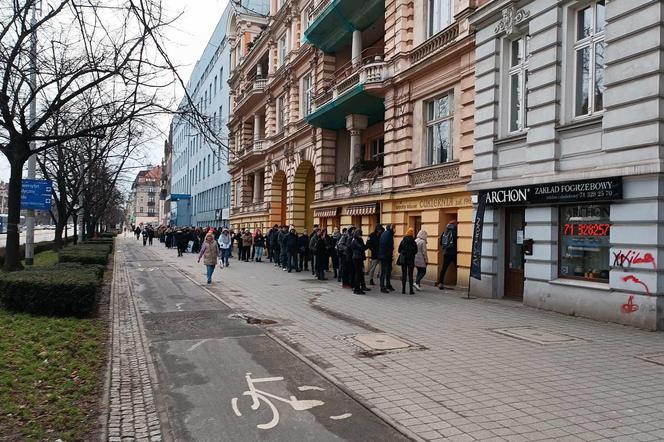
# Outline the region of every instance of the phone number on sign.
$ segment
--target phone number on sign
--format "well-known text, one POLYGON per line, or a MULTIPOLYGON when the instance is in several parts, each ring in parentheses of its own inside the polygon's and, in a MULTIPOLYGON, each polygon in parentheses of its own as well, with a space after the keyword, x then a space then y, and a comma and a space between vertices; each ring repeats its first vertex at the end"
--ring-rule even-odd
POLYGON ((577 236, 608 236, 611 225, 607 223, 603 223, 599 224, 564 224, 564 235, 577 236))

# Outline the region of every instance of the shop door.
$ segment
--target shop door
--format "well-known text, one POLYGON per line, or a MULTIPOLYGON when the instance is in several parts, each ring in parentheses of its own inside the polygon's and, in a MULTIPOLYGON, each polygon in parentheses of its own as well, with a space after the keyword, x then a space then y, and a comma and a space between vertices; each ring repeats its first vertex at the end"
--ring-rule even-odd
POLYGON ((505 249, 506 253, 505 284, 504 295, 505 297, 519 300, 523 299, 524 277, 524 260, 523 245, 525 221, 525 210, 522 208, 508 208, 506 212, 506 220, 505 249))

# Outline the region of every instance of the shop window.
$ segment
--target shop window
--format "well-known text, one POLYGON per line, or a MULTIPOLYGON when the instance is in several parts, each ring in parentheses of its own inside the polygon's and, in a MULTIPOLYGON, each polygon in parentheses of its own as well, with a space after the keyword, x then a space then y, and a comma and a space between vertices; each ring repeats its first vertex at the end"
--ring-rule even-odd
POLYGON ((608 283, 610 263, 610 206, 606 204, 580 204, 576 205, 562 206, 560 210, 560 259, 559 276, 565 278, 577 278, 608 283))

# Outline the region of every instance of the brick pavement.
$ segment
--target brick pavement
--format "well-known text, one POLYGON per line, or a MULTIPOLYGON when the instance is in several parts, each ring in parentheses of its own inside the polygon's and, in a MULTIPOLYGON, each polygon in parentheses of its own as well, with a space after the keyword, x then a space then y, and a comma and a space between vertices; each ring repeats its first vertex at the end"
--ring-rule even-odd
POLYGON ((160 442, 162 438, 160 423, 155 405, 150 372, 153 368, 145 338, 140 321, 140 316, 131 292, 131 285, 128 279, 123 253, 117 249, 115 257, 111 305, 111 333, 112 337, 109 403, 109 414, 106 426, 108 440, 112 442, 129 441, 141 441, 160 442))
MULTIPOLYGON (((596 440, 664 440, 664 367, 638 359, 638 355, 664 352, 664 334, 645 331, 537 310, 509 301, 462 299, 457 293, 428 288, 414 296, 379 294, 375 289, 366 296, 358 296, 332 282, 315 282, 309 272, 286 274, 267 263, 239 263, 233 260, 229 269, 217 269, 211 290, 232 306, 251 315, 279 321, 268 329, 303 354, 358 397, 424 439, 461 441, 484 440, 524 441, 529 440, 587 441, 596 440), (348 337, 373 331, 387 332, 427 348, 423 350, 364 357, 348 337), (492 329, 527 326, 580 338, 571 342, 543 345, 498 334, 492 329)), ((191 254, 181 258, 157 244, 151 250, 177 268, 202 281, 204 269, 191 254)))

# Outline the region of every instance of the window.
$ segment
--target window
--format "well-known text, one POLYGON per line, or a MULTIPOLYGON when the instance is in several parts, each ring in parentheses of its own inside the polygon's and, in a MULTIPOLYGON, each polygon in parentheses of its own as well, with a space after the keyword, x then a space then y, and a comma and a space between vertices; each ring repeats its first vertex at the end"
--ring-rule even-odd
POLYGON ((278 66, 282 66, 284 63, 286 58, 287 50, 287 42, 286 35, 285 33, 280 37, 279 37, 277 46, 278 52, 278 66))
POLYGON ((276 105, 277 119, 276 123, 277 127, 277 133, 283 131, 285 123, 285 98, 283 94, 282 96, 278 97, 276 101, 276 105))
POLYGON ((560 246, 560 264, 559 273, 560 277, 579 278, 607 282, 609 278, 610 254, 610 204, 579 204, 575 205, 562 206, 560 210, 561 241, 560 246))
POLYGON ((209 177, 211 173, 210 174, 211 162, 211 157, 209 153, 207 159, 208 164, 207 175, 209 177))
POLYGON ((576 22, 574 52, 575 56, 574 81, 575 88, 574 97, 574 116, 590 115, 603 110, 604 74, 604 47, 605 13, 604 8, 605 0, 597 0, 576 12, 576 22))
POLYGON ((204 100, 203 102, 206 106, 208 102, 208 93, 206 90, 204 94, 204 100))
POLYGON ((206 160, 204 157, 202 165, 202 178, 204 179, 206 176, 206 160))
POLYGON ((144 212, 144 208, 142 207, 141 206, 139 212, 142 213, 144 212))
POLYGON ((313 17, 314 1, 312 1, 304 8, 303 15, 303 30, 308 28, 309 26, 313 21, 313 17))
POLYGON ((451 92, 437 98, 433 101, 427 102, 427 165, 433 165, 448 162, 453 159, 452 150, 452 126, 454 114, 453 113, 453 96, 451 92))
POLYGON ((526 115, 527 113, 527 80, 528 58, 528 36, 523 35, 515 39, 510 42, 509 79, 509 132, 521 131, 527 127, 526 115))
POLYGON ((211 103, 212 99, 212 84, 210 84, 209 87, 208 104, 211 103))
POLYGON ((428 0, 427 36, 430 37, 434 35, 449 26, 453 20, 453 0, 428 0))
POLYGON ((217 85, 218 79, 216 75, 214 78, 214 93, 216 97, 217 91, 217 85))
POLYGON ((241 183, 240 181, 236 181, 235 186, 235 205, 236 207, 240 207, 241 205, 241 183))
POLYGON ((384 138, 383 137, 371 140, 371 160, 378 162, 382 168, 384 164, 384 138))
POLYGON ((303 117, 311 114, 312 110, 313 98, 313 83, 311 74, 308 74, 303 77, 302 82, 302 103, 303 117))

